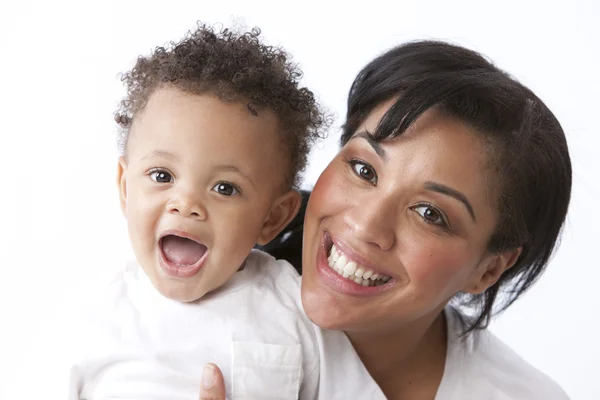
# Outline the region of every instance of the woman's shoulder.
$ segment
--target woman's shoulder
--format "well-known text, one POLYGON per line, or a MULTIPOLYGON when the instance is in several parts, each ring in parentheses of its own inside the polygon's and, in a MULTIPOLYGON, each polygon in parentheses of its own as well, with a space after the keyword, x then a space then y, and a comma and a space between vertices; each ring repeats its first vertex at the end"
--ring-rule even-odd
POLYGON ((444 377, 436 400, 467 398, 506 399, 532 399, 565 400, 569 398, 562 388, 551 378, 526 361, 507 345, 489 331, 485 330, 473 333, 465 337, 460 337, 467 318, 452 308, 446 308, 446 315, 448 330, 448 350, 444 377))

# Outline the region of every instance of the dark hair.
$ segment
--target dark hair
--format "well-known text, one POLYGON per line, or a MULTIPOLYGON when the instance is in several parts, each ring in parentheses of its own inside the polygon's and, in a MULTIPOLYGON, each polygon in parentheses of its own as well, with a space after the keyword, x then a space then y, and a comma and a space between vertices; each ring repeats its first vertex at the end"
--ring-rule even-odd
POLYGON ((566 215, 570 199, 572 177, 570 160, 565 135, 557 119, 541 100, 528 89, 476 52, 451 44, 435 41, 417 41, 398 46, 372 61, 359 73, 349 91, 347 118, 340 143, 345 144, 368 115, 382 102, 399 97, 384 116, 373 134, 374 138, 380 141, 401 135, 427 110, 435 108, 475 128, 489 148, 490 166, 493 172, 499 219, 496 229, 488 244, 489 251, 496 252, 523 247, 523 251, 514 266, 506 271, 495 284, 479 295, 460 293, 455 300, 457 304, 470 310, 474 318, 467 324, 464 334, 486 328, 492 316, 510 306, 543 272, 556 246, 566 215))
POLYGON ((312 92, 305 88, 300 88, 299 83, 302 73, 284 50, 266 45, 259 40, 260 30, 256 28, 241 34, 227 29, 216 30, 198 22, 198 28, 178 42, 172 42, 164 47, 156 47, 149 57, 140 56, 132 70, 122 75, 122 80, 126 85, 127 93, 115 115, 116 122, 123 128, 119 139, 121 150, 125 153, 129 130, 135 115, 144 108, 151 94, 162 85, 172 85, 184 91, 194 94, 210 93, 225 101, 246 101, 248 109, 255 116, 261 108, 270 109, 275 113, 282 126, 282 140, 289 154, 290 168, 286 176, 289 186, 298 185, 300 172, 305 168, 309 150, 314 141, 323 137, 331 119, 319 107, 312 92))

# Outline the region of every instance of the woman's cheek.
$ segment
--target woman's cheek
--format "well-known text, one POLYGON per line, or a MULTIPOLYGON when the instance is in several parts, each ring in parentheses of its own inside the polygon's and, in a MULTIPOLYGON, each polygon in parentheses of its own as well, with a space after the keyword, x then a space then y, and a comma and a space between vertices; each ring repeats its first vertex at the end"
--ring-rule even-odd
POLYGON ((339 187, 342 179, 336 172, 332 164, 330 164, 323 172, 316 183, 311 194, 311 203, 315 205, 312 208, 320 209, 336 201, 340 195, 339 187))
POLYGON ((463 278, 464 272, 468 262, 465 259, 460 251, 453 251, 449 249, 435 248, 429 248, 429 249, 417 252, 407 261, 405 266, 412 284, 422 287, 427 287, 436 288, 439 290, 445 287, 454 287, 455 283, 463 278))

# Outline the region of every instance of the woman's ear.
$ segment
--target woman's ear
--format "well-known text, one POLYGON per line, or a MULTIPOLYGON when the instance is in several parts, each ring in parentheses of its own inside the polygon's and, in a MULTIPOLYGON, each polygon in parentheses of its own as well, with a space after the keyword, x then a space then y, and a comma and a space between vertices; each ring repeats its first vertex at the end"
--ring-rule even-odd
POLYGON ((125 157, 121 156, 118 161, 117 178, 117 183, 119 191, 119 197, 121 209, 125 216, 126 210, 126 204, 127 190, 126 179, 127 165, 125 157))
POLYGON ((295 190, 290 190, 277 198, 270 211, 262 227, 257 243, 260 245, 265 245, 275 238, 292 220, 298 212, 301 205, 301 196, 299 192, 295 190))
POLYGON ((489 256, 484 259, 479 267, 476 269, 474 274, 468 285, 463 290, 464 292, 472 294, 480 294, 484 292, 490 287, 494 285, 502 275, 506 271, 514 266, 522 252, 523 248, 519 246, 519 248, 508 250, 495 254, 489 256))

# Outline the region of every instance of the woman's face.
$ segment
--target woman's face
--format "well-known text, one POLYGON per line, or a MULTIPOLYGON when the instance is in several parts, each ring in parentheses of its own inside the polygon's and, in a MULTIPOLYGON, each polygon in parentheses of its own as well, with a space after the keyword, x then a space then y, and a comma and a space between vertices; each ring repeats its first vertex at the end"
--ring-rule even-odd
POLYGON ((310 197, 305 222, 303 260, 302 300, 307 315, 320 327, 350 331, 393 330, 423 318, 435 316, 458 291, 477 293, 492 285, 506 268, 510 267, 516 258, 516 253, 491 254, 486 251, 486 245, 495 227, 497 216, 489 188, 493 181, 486 167, 487 159, 484 144, 474 131, 462 123, 435 111, 426 112, 413 127, 399 137, 379 143, 370 140, 369 132, 374 132, 379 121, 392 103, 387 103, 374 110, 319 178, 310 197))

